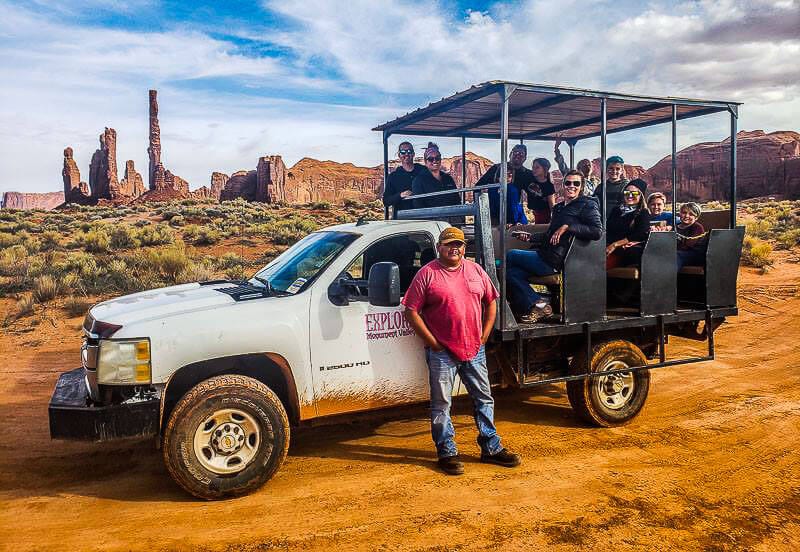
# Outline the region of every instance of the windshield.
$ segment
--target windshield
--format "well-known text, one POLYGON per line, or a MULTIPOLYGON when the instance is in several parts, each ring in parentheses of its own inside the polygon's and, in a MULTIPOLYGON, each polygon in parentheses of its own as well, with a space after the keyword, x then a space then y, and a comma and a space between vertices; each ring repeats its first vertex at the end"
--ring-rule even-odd
POLYGON ((341 232, 316 232, 305 237, 283 253, 254 275, 253 280, 255 285, 263 285, 262 280, 268 281, 274 292, 294 294, 307 287, 338 254, 358 237, 359 235, 341 232))

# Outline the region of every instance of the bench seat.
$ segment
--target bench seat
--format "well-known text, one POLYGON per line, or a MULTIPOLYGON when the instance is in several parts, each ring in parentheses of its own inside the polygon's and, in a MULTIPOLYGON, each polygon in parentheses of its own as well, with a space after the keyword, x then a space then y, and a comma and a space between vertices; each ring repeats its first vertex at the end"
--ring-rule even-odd
POLYGON ((679 273, 689 275, 696 275, 701 276, 705 274, 705 270, 703 266, 689 266, 687 265, 682 268, 679 273))
POLYGON ((562 278, 560 273, 544 276, 532 276, 528 279, 530 283, 537 285, 549 286, 553 286, 560 285, 562 281, 562 278))
POLYGON ((634 266, 628 267, 618 267, 612 268, 607 270, 607 276, 611 278, 619 278, 623 279, 636 280, 640 279, 640 272, 639 268, 634 266))

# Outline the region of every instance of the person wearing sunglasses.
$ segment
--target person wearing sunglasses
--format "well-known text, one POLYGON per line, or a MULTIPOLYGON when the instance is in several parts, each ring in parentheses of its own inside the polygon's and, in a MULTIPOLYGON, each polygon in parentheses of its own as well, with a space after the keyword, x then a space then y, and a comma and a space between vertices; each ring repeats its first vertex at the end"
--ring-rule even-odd
MULTIPOLYGON (((591 161, 587 158, 581 160, 576 164, 576 169, 583 174, 585 183, 584 190, 584 194, 590 196, 594 194, 594 191, 599 182, 598 178, 592 174, 593 169, 591 161)), ((554 149, 555 159, 559 167, 561 174, 564 175, 571 170, 568 167, 563 156, 560 151, 560 146, 563 138, 559 137, 555 143, 554 149)))
POLYGON ((643 179, 635 179, 627 184, 622 191, 623 202, 610 211, 606 222, 607 234, 607 269, 622 266, 638 266, 646 239, 650 230, 650 214, 646 205, 645 194, 648 185, 643 179))
MULTIPOLYGON (((578 171, 574 170, 566 173, 562 183, 564 200, 554 206, 549 227, 541 242, 531 250, 512 249, 507 252, 507 271, 506 278, 510 304, 522 323, 534 323, 552 314, 552 308, 548 301, 530 287, 528 279, 531 275, 544 276, 555 274, 561 270, 570 244, 571 237, 587 240, 599 240, 602 236, 603 230, 598 205, 594 199, 583 194, 586 178, 578 171)), ((513 232, 516 238, 530 242, 534 239, 531 234, 524 232, 513 232)))
POLYGON ((393 207, 395 212, 412 207, 412 201, 404 201, 402 200, 412 195, 412 185, 413 179, 426 169, 424 166, 414 162, 414 149, 412 144, 408 141, 399 143, 398 152, 398 157, 401 164, 395 170, 390 173, 383 193, 382 200, 385 207, 393 207))
MULTIPOLYGON (((508 170, 506 200, 507 224, 527 224, 528 221, 521 203, 522 193, 533 180, 533 172, 524 166, 527 156, 527 147, 523 144, 517 144, 512 148, 507 165, 508 170)), ((500 197, 499 188, 493 188, 488 193, 491 219, 493 225, 499 224, 500 212, 500 197)), ((500 182, 500 163, 491 166, 477 182, 475 186, 489 185, 500 182)))
MULTIPOLYGON (((424 153, 425 166, 426 170, 421 171, 412 181, 412 195, 417 195, 458 189, 452 176, 442 170, 442 157, 438 145, 430 141, 424 153)), ((460 195, 456 193, 438 195, 437 196, 413 200, 413 208, 437 207, 461 204, 460 195)))
POLYGON ((607 159, 606 166, 607 179, 605 184, 601 183, 595 188, 594 196, 598 198, 598 202, 602 202, 603 192, 606 188, 606 205, 607 213, 612 213, 617 206, 623 203, 623 190, 627 186, 628 181, 624 173, 624 159, 620 156, 612 156, 607 159))

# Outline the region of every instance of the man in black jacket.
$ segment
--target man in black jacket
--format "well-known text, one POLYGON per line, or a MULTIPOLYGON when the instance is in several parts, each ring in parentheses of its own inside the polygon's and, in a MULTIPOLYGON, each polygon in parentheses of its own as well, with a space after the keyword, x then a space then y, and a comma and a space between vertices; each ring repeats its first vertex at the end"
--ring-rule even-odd
MULTIPOLYGON (((510 303, 513 309, 520 314, 520 321, 524 323, 534 323, 552 314, 552 307, 537 293, 529 285, 528 278, 532 275, 541 276, 552 275, 561 270, 569 247, 571 237, 587 240, 598 240, 602 237, 603 229, 597 202, 592 198, 582 195, 586 180, 579 171, 571 171, 566 174, 562 183, 564 200, 554 206, 550 224, 542 242, 536 250, 510 250, 507 254, 507 287, 510 303)), ((531 241, 531 234, 520 233, 515 235, 524 241, 531 241)))
POLYGON ((624 174, 624 159, 620 156, 612 156, 607 159, 606 168, 607 177, 606 184, 602 183, 595 188, 594 196, 596 197, 599 203, 601 203, 604 190, 606 190, 606 213, 610 213, 623 202, 623 197, 622 192, 627 185, 628 181, 624 174))
POLYGON ((422 165, 414 162, 414 153, 413 145, 409 142, 401 142, 398 148, 398 157, 401 163, 389 176, 385 186, 382 198, 385 207, 393 207, 395 212, 404 209, 408 209, 412 207, 412 201, 403 201, 404 198, 409 197, 412 193, 412 181, 426 168, 422 165))

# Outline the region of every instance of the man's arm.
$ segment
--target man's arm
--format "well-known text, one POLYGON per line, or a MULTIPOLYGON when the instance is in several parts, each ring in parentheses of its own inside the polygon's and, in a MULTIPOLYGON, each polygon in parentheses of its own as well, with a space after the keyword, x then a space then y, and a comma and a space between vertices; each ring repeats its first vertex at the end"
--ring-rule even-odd
POLYGON ((438 352, 444 350, 444 348, 433 335, 430 331, 419 313, 411 309, 407 308, 405 310, 405 317, 416 333, 423 341, 425 345, 438 352))
POLYGON ((570 170, 565 161, 564 157, 561 153, 559 148, 562 141, 560 137, 556 141, 554 149, 555 159, 558 165, 562 178, 566 175, 566 173, 570 170))
POLYGON ((497 306, 497 301, 491 301, 486 307, 483 312, 483 329, 481 339, 481 343, 484 344, 487 342, 493 328, 496 316, 497 306))

